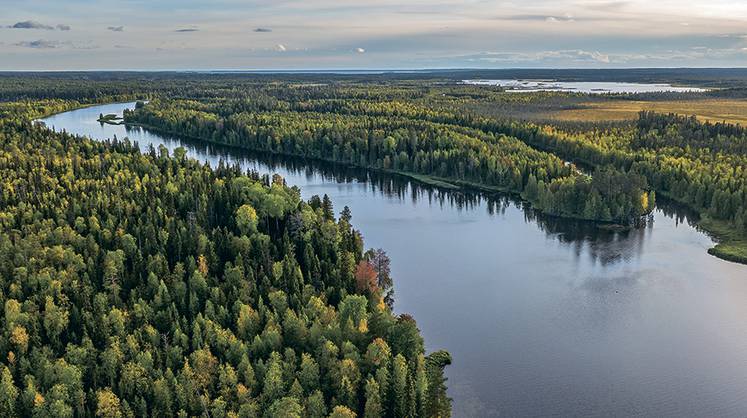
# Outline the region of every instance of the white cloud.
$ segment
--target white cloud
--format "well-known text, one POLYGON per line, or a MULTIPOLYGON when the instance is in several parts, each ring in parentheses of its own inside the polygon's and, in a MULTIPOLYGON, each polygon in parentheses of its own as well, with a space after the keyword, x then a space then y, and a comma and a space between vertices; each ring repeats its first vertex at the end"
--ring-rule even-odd
POLYGON ((39 12, 29 15, 22 6, 11 5, 3 9, 7 21, 0 23, 0 58, 21 44, 31 48, 10 60, 0 60, 0 69, 26 68, 55 69, 118 68, 140 65, 149 68, 194 68, 208 65, 216 67, 317 68, 378 66, 394 68, 480 66, 543 66, 552 67, 631 66, 743 66, 747 15, 747 0, 690 0, 685 8, 681 0, 533 0, 522 1, 448 0, 357 0, 349 3, 338 0, 287 0, 272 2, 237 0, 217 0, 221 6, 190 0, 136 1, 142 7, 135 8, 127 1, 106 0, 107 7, 91 9, 82 1, 29 0, 39 12), (106 55, 124 40, 116 33, 126 29, 108 24, 126 24, 127 45, 134 45, 127 53, 106 55), (66 42, 81 45, 95 40, 102 50, 79 56, 66 42), (170 43, 178 38, 200 53, 179 55, 174 52, 178 46, 170 43), (49 60, 48 54, 30 49, 65 49, 55 61, 49 60), (57 26, 58 21, 71 24, 73 31, 65 32, 66 25, 57 26), (157 54, 155 48, 165 48, 169 53, 157 54), (50 39, 47 43, 33 41, 40 38, 50 39), (705 48, 691 51, 693 44, 705 48), (500 51, 486 55, 479 51, 500 51), (251 49, 246 47, 250 35, 251 49))
POLYGON ((587 62, 592 63, 610 64, 612 60, 608 54, 604 54, 598 51, 572 50, 556 50, 552 51, 543 51, 534 53, 526 52, 485 52, 471 56, 462 57, 468 61, 475 62, 485 62, 499 64, 513 64, 520 65, 530 63, 547 63, 551 64, 556 62, 577 63, 587 62))
POLYGON ((590 52, 586 51, 577 51, 577 56, 585 58, 589 58, 595 61, 602 63, 608 64, 610 63, 610 59, 609 55, 601 53, 597 51, 590 52))

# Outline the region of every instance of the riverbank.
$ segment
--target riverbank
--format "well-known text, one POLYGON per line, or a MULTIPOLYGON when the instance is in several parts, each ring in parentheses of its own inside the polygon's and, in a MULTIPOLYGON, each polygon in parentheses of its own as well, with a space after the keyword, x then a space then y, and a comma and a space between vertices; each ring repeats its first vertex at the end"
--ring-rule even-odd
POLYGON ((699 210, 693 208, 685 202, 669 194, 658 192, 664 197, 685 207, 694 212, 698 215, 697 227, 707 234, 716 242, 715 246, 707 250, 710 255, 726 261, 747 265, 747 232, 741 232, 728 222, 711 218, 701 214, 699 210))
MULTIPOLYGON (((486 193, 497 193, 510 194, 519 197, 530 204, 537 210, 548 216, 591 222, 603 229, 618 231, 629 230, 645 224, 653 209, 639 218, 633 219, 623 223, 613 221, 609 222, 596 220, 573 214, 547 212, 538 208, 537 203, 528 199, 521 193, 515 190, 462 180, 446 178, 423 174, 341 162, 327 159, 280 153, 284 155, 291 155, 339 164, 349 164, 360 168, 403 176, 425 184, 449 190, 468 190, 486 193)), ((747 264, 747 234, 737 231, 726 221, 714 220, 707 220, 702 217, 699 223, 699 227, 715 240, 718 245, 708 250, 709 254, 727 261, 747 264)), ((177 132, 168 132, 153 126, 143 124, 131 123, 133 124, 151 130, 177 136, 185 136, 177 132)), ((198 137, 190 137, 194 140, 225 145, 229 144, 198 137)), ((246 149, 252 149, 239 145, 228 145, 246 149)), ((681 201, 674 197, 669 197, 678 202, 681 201)))
MULTIPOLYGON (((747 231, 741 232, 736 230, 734 226, 725 221, 712 219, 703 215, 699 209, 693 207, 687 202, 682 199, 660 190, 653 190, 660 196, 682 205, 697 214, 699 219, 697 223, 698 228, 705 232, 716 242, 715 246, 707 250, 708 254, 723 260, 747 265, 747 231)), ((588 170, 592 170, 596 167, 594 163, 586 159, 567 155, 562 157, 567 159, 574 164, 588 170)), ((550 153, 556 155, 557 150, 552 148, 542 146, 536 143, 532 143, 524 142, 528 145, 538 150, 550 153)))
POLYGON ((653 207, 646 213, 635 219, 631 219, 624 223, 613 221, 605 221, 571 214, 548 212, 537 207, 537 202, 528 199, 519 191, 503 187, 457 179, 447 178, 424 174, 357 164, 310 156, 293 154, 279 153, 263 150, 259 150, 235 144, 230 144, 201 137, 197 137, 178 132, 171 131, 145 123, 125 120, 122 124, 127 126, 144 128, 153 132, 192 140, 200 142, 238 148, 256 152, 265 152, 269 154, 309 159, 329 163, 347 165, 358 168, 405 177, 427 185, 453 191, 461 190, 492 194, 507 194, 518 197, 529 204, 536 210, 547 216, 589 222, 603 229, 620 231, 632 229, 639 225, 645 224, 645 220, 653 213, 653 207))
MULTIPOLYGON (((533 203, 527 200, 518 192, 504 188, 460 180, 442 178, 429 175, 375 167, 368 167, 320 158, 297 155, 290 155, 296 157, 305 158, 335 164, 348 164, 360 168, 405 177, 426 185, 452 191, 473 191, 491 194, 508 194, 519 197, 531 204, 533 203)), ((717 242, 716 246, 708 250, 709 254, 724 260, 743 264, 747 264, 747 237, 738 233, 725 222, 702 219, 698 226, 717 242)), ((239 145, 233 145, 198 137, 194 137, 177 132, 172 132, 146 124, 137 122, 128 122, 124 120, 111 125, 122 125, 146 129, 154 132, 193 140, 205 143, 209 143, 241 149, 252 149, 239 145)), ((614 222, 603 222, 571 216, 565 216, 541 211, 546 215, 560 218, 580 220, 593 223, 602 229, 619 231, 630 230, 632 226, 621 225, 614 222)), ((669 197, 673 200, 678 201, 678 199, 669 197)), ((287 154, 269 153, 280 155, 287 154)))
MULTIPOLYGON (((135 103, 130 100, 120 99, 122 100, 110 101, 96 101, 88 103, 83 103, 73 100, 66 100, 65 102, 66 106, 60 109, 33 115, 32 122, 43 122, 42 119, 48 118, 53 116, 72 111, 90 108, 95 106, 110 105, 135 103)), ((124 125, 124 121, 122 117, 120 122, 115 125, 124 125)))
POLYGON ((725 222, 707 218, 701 220, 698 225, 718 242, 716 246, 708 250, 709 254, 724 260, 743 264, 747 264, 747 234, 741 233, 725 222))

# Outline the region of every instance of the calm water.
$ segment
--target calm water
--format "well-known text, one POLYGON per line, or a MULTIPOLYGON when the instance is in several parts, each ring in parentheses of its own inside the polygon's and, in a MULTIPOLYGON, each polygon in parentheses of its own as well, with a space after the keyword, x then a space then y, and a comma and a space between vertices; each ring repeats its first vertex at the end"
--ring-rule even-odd
POLYGON ((351 207, 355 226, 363 231, 368 246, 385 248, 392 258, 396 289, 396 310, 413 314, 425 336, 429 350, 444 348, 451 352, 455 362, 448 370, 450 395, 454 398, 454 416, 556 416, 747 417, 747 267, 718 260, 705 253, 713 242, 691 226, 686 213, 666 206, 657 210, 652 226, 627 233, 599 232, 588 225, 542 217, 510 199, 441 192, 391 177, 371 175, 361 171, 293 160, 276 160, 235 150, 185 142, 140 130, 96 123, 99 113, 118 113, 134 104, 115 104, 68 112, 44 120, 49 126, 98 139, 126 136, 144 146, 187 147, 191 156, 215 164, 222 158, 262 172, 279 172, 290 184, 301 186, 304 197, 327 193, 340 211, 345 204, 351 207))
POLYGON ((620 93, 641 93, 664 92, 703 92, 707 91, 706 89, 691 87, 679 87, 668 84, 650 84, 615 82, 563 82, 551 80, 463 80, 463 83, 484 86, 497 86, 505 88, 509 92, 531 92, 550 91, 599 94, 620 93))

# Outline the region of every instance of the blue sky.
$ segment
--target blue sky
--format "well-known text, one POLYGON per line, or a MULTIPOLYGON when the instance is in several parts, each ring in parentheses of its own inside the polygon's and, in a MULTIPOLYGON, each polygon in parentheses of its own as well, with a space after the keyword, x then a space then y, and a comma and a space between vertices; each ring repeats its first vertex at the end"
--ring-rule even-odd
POLYGON ((0 18, 0 70, 169 69, 282 69, 387 68, 558 68, 681 67, 694 66, 726 67, 747 66, 747 2, 731 0, 528 0, 524 1, 448 0, 425 1, 361 0, 286 0, 266 1, 244 0, 101 0, 3 0, 0 18))

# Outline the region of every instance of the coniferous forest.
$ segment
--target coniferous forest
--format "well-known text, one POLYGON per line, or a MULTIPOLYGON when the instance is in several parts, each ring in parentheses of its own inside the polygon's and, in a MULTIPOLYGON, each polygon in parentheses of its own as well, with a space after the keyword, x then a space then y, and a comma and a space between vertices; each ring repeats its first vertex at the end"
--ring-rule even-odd
POLYGON ((572 102, 575 96, 555 93, 523 94, 478 90, 473 86, 419 81, 403 82, 389 81, 374 85, 352 82, 327 85, 291 83, 253 86, 216 95, 186 99, 181 97, 157 98, 124 115, 126 122, 206 141, 279 154, 330 161, 407 175, 433 184, 517 194, 546 214, 629 226, 641 225, 654 208, 657 194, 695 209, 702 217, 701 225, 722 240, 712 254, 734 261, 747 261, 747 178, 744 147, 747 142, 743 127, 734 124, 703 122, 693 117, 642 111, 636 122, 598 123, 565 123, 541 121, 531 107, 538 103, 572 102), (522 118, 504 116, 521 111, 522 118), (497 113, 496 106, 508 109, 497 113))
POLYGON ((216 417, 258 417, 449 416, 450 408, 443 371, 452 358, 444 351, 427 354, 414 319, 407 315, 393 316, 389 261, 384 250, 367 250, 347 208, 338 208, 325 196, 302 201, 297 188, 288 187, 282 178, 243 172, 231 166, 207 167, 185 157, 181 149, 171 155, 163 149, 142 150, 125 140, 102 143, 51 131, 30 122, 35 116, 72 107, 76 103, 57 102, 2 105, 0 175, 3 185, 0 201, 0 304, 4 307, 0 337, 0 416, 71 417, 207 416, 216 417))
POLYGON ((0 418, 505 418, 564 417, 747 418, 747 0, 0 0, 0 418))
POLYGON ((349 100, 278 103, 270 105, 257 103, 249 97, 235 101, 219 101, 214 104, 190 101, 154 101, 125 114, 125 120, 168 132, 256 150, 338 162, 400 173, 411 173, 427 176, 436 181, 453 182, 458 185, 521 194, 537 208, 549 214, 583 219, 626 224, 634 222, 654 209, 654 198, 644 177, 618 170, 609 164, 592 176, 582 173, 552 154, 535 149, 515 137, 472 127, 469 123, 442 122, 436 117, 408 114, 408 104, 349 100), (260 106, 259 110, 243 110, 254 106, 260 106))
MULTIPOLYGON (((723 240, 711 253, 732 261, 747 262, 747 131, 738 124, 708 122, 684 115, 642 111, 634 121, 562 122, 545 119, 549 107, 576 105, 580 95, 561 93, 517 94, 461 84, 445 76, 338 76, 321 83, 317 76, 154 74, 32 74, 0 76, 0 334, 0 417, 447 417, 452 413, 444 370, 453 360, 447 351, 428 352, 414 317, 396 313, 394 282, 386 249, 368 248, 349 208, 338 206, 326 195, 302 199, 300 190, 277 175, 248 171, 223 163, 213 167, 188 158, 185 149, 145 148, 124 138, 101 142, 48 129, 36 118, 99 103, 138 101, 121 122, 102 114, 102 123, 123 123, 201 141, 381 172, 452 190, 515 195, 542 214, 624 228, 640 228, 650 216, 659 197, 685 205, 700 216, 700 225, 723 240)), ((594 99, 601 101, 637 99, 617 96, 594 99)), ((738 89, 720 94, 743 95, 738 89)))

